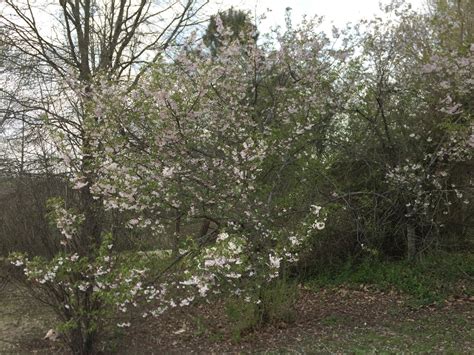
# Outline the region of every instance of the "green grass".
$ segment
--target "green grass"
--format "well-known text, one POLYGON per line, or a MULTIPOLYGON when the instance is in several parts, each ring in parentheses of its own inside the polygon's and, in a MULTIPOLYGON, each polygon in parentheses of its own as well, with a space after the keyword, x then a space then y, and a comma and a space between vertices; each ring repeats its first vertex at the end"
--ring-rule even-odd
POLYGON ((369 326, 347 322, 332 321, 324 325, 324 329, 318 335, 303 337, 299 342, 290 344, 286 347, 271 351, 261 352, 267 354, 282 354, 293 353, 310 354, 329 353, 362 354, 431 353, 465 354, 472 353, 472 341, 474 334, 472 328, 467 324, 463 314, 448 314, 426 314, 415 321, 391 319, 380 324, 369 326))
POLYGON ((453 295, 463 294, 469 296, 474 295, 474 254, 447 254, 446 253, 427 256, 415 262, 401 261, 390 262, 368 259, 357 262, 349 262, 336 268, 322 270, 309 281, 309 285, 317 287, 337 286, 342 284, 355 285, 361 284, 372 285, 382 290, 395 289, 412 296, 418 303, 425 304, 441 301, 453 295))

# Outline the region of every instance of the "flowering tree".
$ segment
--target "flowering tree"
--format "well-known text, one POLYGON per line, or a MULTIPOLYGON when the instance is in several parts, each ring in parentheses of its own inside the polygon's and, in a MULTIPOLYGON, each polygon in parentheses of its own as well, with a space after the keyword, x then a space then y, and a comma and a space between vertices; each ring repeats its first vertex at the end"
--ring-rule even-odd
MULTIPOLYGON (((12 263, 23 267, 27 278, 48 295, 53 295, 56 307, 65 322, 63 328, 74 351, 81 353, 90 352, 104 324, 117 312, 143 301, 155 305, 143 316, 160 314, 169 308, 189 305, 196 297, 228 291, 244 295, 248 302, 260 303, 260 288, 279 276, 285 265, 296 261, 302 244, 313 232, 324 228, 324 219, 314 201, 307 199, 297 207, 284 200, 292 190, 284 191, 289 168, 307 169, 303 158, 315 156, 315 143, 328 119, 327 114, 318 112, 324 104, 317 97, 336 96, 332 90, 333 72, 339 63, 324 36, 313 31, 314 22, 306 22, 303 26, 278 37, 279 49, 234 41, 220 25, 222 49, 217 56, 211 56, 204 48, 185 49, 171 58, 156 64, 152 75, 135 88, 112 81, 106 75, 95 85, 85 85, 80 81, 73 85, 81 97, 86 97, 81 130, 87 141, 83 160, 74 176, 73 187, 94 203, 85 209, 72 208, 59 199, 51 203, 51 219, 59 230, 63 251, 53 259, 30 258, 22 254, 12 255, 12 263), (90 215, 100 211, 98 203, 129 216, 128 227, 153 235, 161 247, 174 234, 172 267, 153 267, 135 255, 120 255, 114 246, 118 235, 97 232, 98 225, 90 222, 90 215), (202 221, 200 230, 189 239, 195 221, 202 221), (283 222, 292 215, 292 223, 283 222), (318 80, 305 80, 317 76, 318 80)), ((58 143, 68 164, 78 164, 58 134, 58 143)))
POLYGON ((339 53, 330 49, 327 38, 313 31, 314 22, 305 22, 303 26, 278 37, 278 49, 237 41, 226 35, 226 27, 220 27, 223 43, 218 56, 212 56, 203 48, 186 49, 175 57, 158 65, 146 84, 120 95, 120 87, 112 87, 97 94, 95 111, 99 119, 93 129, 97 141, 107 153, 95 155, 99 179, 91 188, 97 195, 103 197, 106 208, 126 211, 132 216, 127 225, 154 235, 162 246, 172 234, 174 255, 185 254, 190 250, 181 252, 191 236, 194 243, 205 248, 198 254, 204 264, 198 264, 194 272, 211 269, 213 273, 200 277, 190 271, 190 284, 197 284, 201 291, 209 289, 208 283, 216 283, 217 267, 236 292, 246 292, 241 289, 242 281, 247 282, 251 276, 259 278, 257 285, 276 277, 281 263, 296 261, 298 256, 294 249, 315 230, 324 229, 324 218, 319 216, 319 209, 308 199, 295 206, 286 199, 294 190, 283 191, 290 175, 303 173, 309 166, 302 161, 316 158, 318 140, 323 135, 322 128, 329 124, 327 115, 320 107, 331 109, 324 100, 337 96, 330 83, 335 79, 332 73, 341 63, 338 58, 339 53), (202 219, 204 227, 193 231, 192 226, 202 219), (294 215, 292 223, 287 222, 288 215, 294 215))
MULTIPOLYGON (((340 63, 329 48, 327 39, 311 30, 312 23, 306 23, 302 29, 294 30, 279 38, 279 50, 262 48, 254 43, 241 45, 237 42, 229 43, 218 57, 213 58, 202 50, 184 51, 174 58, 174 63, 164 62, 158 66, 149 81, 134 91, 114 96, 121 88, 112 87, 99 93, 95 108, 99 121, 93 129, 98 143, 103 146, 106 153, 96 155, 96 164, 101 176, 91 190, 104 197, 107 208, 129 211, 133 216, 128 225, 161 235, 164 231, 179 234, 183 226, 197 220, 208 220, 219 230, 228 229, 252 235, 256 244, 264 243, 265 236, 271 236, 277 219, 281 217, 281 206, 278 197, 289 194, 280 190, 290 174, 295 174, 308 168, 302 161, 316 158, 318 143, 329 125, 331 105, 326 102, 337 95, 330 82, 334 81, 332 73, 340 63)), ((308 201, 304 210, 308 213, 312 201, 308 201)), ((202 231, 197 237, 204 237, 202 231)))
MULTIPOLYGON (((467 208, 472 191, 467 167, 472 163, 472 102, 472 72, 473 48, 471 43, 465 42, 455 51, 440 44, 440 32, 446 37, 447 23, 433 25, 431 15, 414 13, 407 5, 389 6, 387 20, 377 20, 368 24, 368 29, 360 39, 364 49, 361 54, 353 58, 346 77, 353 81, 352 92, 346 106, 347 127, 337 139, 341 149, 337 149, 352 171, 355 179, 348 182, 342 180, 336 191, 355 214, 359 242, 381 251, 397 255, 404 254, 407 246, 410 259, 419 250, 425 250, 439 242, 440 229, 455 215, 453 208, 458 210, 467 208)), ((341 158, 335 160, 336 166, 341 166, 341 158)), ((334 174, 341 174, 336 168, 334 174)))

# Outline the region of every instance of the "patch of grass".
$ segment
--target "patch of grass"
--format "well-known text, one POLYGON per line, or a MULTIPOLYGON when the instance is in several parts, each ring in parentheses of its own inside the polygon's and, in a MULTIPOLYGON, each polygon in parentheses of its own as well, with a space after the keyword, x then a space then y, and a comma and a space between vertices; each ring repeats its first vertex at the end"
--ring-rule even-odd
MULTIPOLYGON (((0 298, 1 302, 0 311, 0 354, 29 353, 29 346, 35 346, 35 342, 43 337, 48 329, 54 328, 57 323, 55 316, 48 307, 29 296, 27 290, 18 284, 10 283, 5 288, 0 291, 0 298)), ((43 349, 52 345, 45 342, 40 342, 39 346, 39 350, 43 349)))
POLYGON ((206 333, 207 329, 207 327, 203 318, 204 317, 197 315, 199 316, 192 317, 192 320, 195 325, 195 329, 194 334, 196 336, 200 336, 206 333))
POLYGON ((331 315, 326 317, 321 320, 321 324, 325 326, 333 326, 339 324, 341 324, 347 321, 347 317, 340 315, 331 315))
MULTIPOLYGON (((412 353, 436 353, 469 354, 474 352, 474 334, 471 325, 474 314, 471 305, 466 301, 440 307, 426 307, 416 310, 407 308, 405 304, 385 303, 386 307, 392 307, 398 311, 390 315, 377 305, 378 299, 362 304, 354 297, 345 297, 337 299, 339 292, 312 293, 307 290, 302 292, 310 306, 303 308, 308 312, 303 322, 297 322, 295 327, 289 326, 280 328, 270 327, 261 332, 257 330, 247 334, 234 333, 233 343, 228 342, 229 328, 219 331, 207 333, 211 344, 215 342, 218 347, 209 347, 196 348, 196 352, 223 353, 224 349, 229 353, 282 354, 316 354, 321 353, 362 354, 381 353, 385 354, 412 353), (320 296, 325 297, 322 302, 313 302, 320 296), (320 312, 315 310, 323 308, 326 303, 329 308, 320 312), (235 344, 238 340, 244 340, 239 344, 235 344), (372 311, 370 304, 375 306, 372 311)), ((247 316, 253 319, 253 313, 246 313, 239 303, 233 303, 232 325, 246 325, 247 316)), ((237 302, 240 298, 233 298, 232 302, 237 302)), ((371 295, 380 295, 377 291, 371 295)), ((358 291, 352 294, 359 295, 358 291)))
POLYGON ((359 262, 349 262, 337 268, 323 270, 309 281, 309 285, 320 287, 334 286, 342 284, 364 284, 373 285, 380 289, 385 290, 393 288, 412 296, 419 304, 427 304, 440 301, 450 296, 463 294, 469 296, 474 295, 474 254, 450 254, 444 253, 442 254, 433 254, 415 262, 401 261, 388 262, 371 259, 366 259, 359 262))
POLYGON ((209 340, 213 342, 219 342, 224 341, 225 337, 224 333, 222 332, 214 332, 209 334, 209 340))
MULTIPOLYGON (((312 337, 306 337, 300 342, 290 346, 293 353, 342 353, 361 354, 384 353, 469 353, 473 350, 472 331, 466 325, 462 314, 452 317, 446 317, 445 313, 426 316, 412 321, 405 320, 401 321, 396 320, 386 324, 363 327, 348 324, 342 325, 344 329, 337 328, 333 325, 326 325, 326 331, 316 338, 312 337)), ((269 353, 287 353, 288 351, 277 350, 269 353)))

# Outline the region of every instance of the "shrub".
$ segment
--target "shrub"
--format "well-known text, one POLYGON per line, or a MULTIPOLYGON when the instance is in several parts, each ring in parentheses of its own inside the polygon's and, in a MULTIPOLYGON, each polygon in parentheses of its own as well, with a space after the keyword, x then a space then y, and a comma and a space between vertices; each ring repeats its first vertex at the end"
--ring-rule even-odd
POLYGON ((283 277, 274 281, 270 284, 266 285, 259 289, 258 302, 252 302, 249 298, 235 297, 226 302, 226 312, 231 324, 232 335, 234 340, 239 341, 241 336, 250 331, 269 323, 280 322, 290 323, 294 321, 296 317, 294 306, 297 299, 298 291, 297 282, 283 277))

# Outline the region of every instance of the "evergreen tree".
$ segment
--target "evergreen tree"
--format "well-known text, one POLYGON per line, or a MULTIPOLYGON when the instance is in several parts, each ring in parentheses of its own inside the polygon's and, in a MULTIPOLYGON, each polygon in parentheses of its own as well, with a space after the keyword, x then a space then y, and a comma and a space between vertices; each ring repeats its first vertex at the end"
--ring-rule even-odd
POLYGON ((226 43, 232 42, 237 40, 241 44, 249 43, 249 42, 257 40, 258 36, 256 28, 247 12, 230 8, 230 9, 212 16, 203 39, 205 44, 210 50, 212 55, 216 56, 220 48, 226 43))

